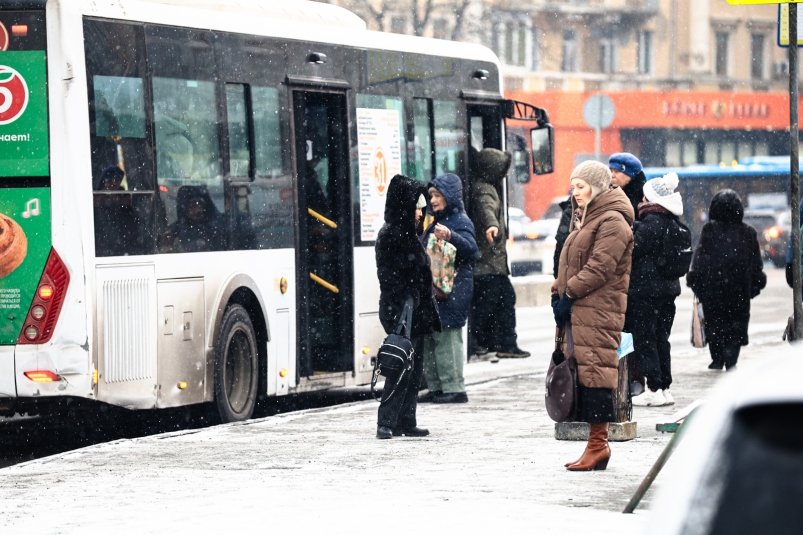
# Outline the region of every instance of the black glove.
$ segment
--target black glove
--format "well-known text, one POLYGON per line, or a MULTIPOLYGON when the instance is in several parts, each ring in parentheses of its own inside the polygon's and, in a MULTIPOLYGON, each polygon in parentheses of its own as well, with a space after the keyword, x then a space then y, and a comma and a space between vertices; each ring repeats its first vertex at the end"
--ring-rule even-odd
POLYGON ((575 300, 565 294, 555 303, 553 298, 553 313, 557 327, 563 328, 570 319, 571 317, 571 309, 575 300))

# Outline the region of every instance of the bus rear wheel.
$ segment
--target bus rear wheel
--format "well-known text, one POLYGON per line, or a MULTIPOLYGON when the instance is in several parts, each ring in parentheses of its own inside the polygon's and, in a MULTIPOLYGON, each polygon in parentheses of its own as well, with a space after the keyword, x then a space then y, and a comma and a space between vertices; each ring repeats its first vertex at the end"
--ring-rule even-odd
POLYGON ((247 420, 253 413, 257 401, 258 377, 258 355, 255 331, 247 311, 240 305, 233 305, 227 308, 222 320, 220 333, 215 348, 214 390, 216 407, 221 419, 225 423, 247 420))

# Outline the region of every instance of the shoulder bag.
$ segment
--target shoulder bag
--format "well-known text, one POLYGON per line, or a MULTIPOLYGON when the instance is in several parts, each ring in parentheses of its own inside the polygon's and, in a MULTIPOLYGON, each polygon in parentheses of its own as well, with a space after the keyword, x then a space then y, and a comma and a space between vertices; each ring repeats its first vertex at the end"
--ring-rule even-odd
POLYGON ((385 376, 385 389, 393 382, 393 392, 385 399, 390 399, 405 374, 412 369, 414 348, 411 340, 413 299, 407 298, 397 321, 394 331, 385 338, 377 353, 371 385, 371 391, 375 398, 380 401, 375 392, 375 387, 380 375, 385 376))
POLYGON ((556 328, 555 349, 551 356, 546 377, 545 402, 548 415, 556 422, 573 422, 576 416, 577 400, 577 369, 570 323, 564 329, 556 328), (564 355, 562 348, 564 336, 566 340, 568 356, 564 355))

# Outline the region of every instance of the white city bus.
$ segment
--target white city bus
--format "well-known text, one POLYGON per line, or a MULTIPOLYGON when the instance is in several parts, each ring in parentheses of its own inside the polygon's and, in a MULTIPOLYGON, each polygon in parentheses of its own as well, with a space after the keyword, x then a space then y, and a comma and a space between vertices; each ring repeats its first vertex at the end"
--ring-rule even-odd
POLYGON ((40 412, 63 400, 88 399, 135 409, 173 407, 214 401, 223 421, 247 419, 258 397, 369 383, 375 352, 384 335, 379 322, 373 243, 382 222, 386 184, 396 172, 427 182, 438 173, 453 172, 465 179, 471 154, 484 147, 504 148, 505 118, 534 121, 533 135, 552 139, 544 110, 503 99, 497 58, 485 47, 368 31, 363 21, 348 11, 324 3, 249 0, 5 0, 0 7, 0 320, 0 411, 40 412))

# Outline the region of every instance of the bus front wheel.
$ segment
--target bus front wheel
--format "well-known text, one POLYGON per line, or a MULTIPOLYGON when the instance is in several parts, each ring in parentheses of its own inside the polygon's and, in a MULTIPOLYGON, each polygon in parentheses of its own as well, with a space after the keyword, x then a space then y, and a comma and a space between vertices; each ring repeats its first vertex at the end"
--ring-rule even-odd
POLYGON ((215 364, 214 377, 215 403, 221 419, 224 423, 247 420, 253 413, 257 399, 258 377, 258 356, 255 331, 247 311, 240 305, 233 305, 227 308, 221 323, 221 328, 215 349, 215 364))

